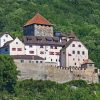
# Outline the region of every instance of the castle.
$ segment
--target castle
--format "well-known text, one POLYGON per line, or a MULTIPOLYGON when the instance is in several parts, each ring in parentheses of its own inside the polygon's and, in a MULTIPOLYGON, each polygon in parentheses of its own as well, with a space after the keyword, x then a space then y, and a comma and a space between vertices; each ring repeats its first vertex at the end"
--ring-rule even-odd
POLYGON ((8 33, 2 34, 1 33, 0 40, 0 54, 8 54, 12 56, 19 71, 20 69, 21 73, 21 76, 19 76, 19 79, 24 79, 31 78, 35 79, 52 80, 54 81, 63 83, 64 82, 76 79, 82 79, 88 81, 89 83, 94 82, 99 82, 99 74, 98 76, 99 70, 94 66, 94 62, 88 58, 88 50, 82 42, 76 37, 75 33, 71 32, 72 33, 67 33, 66 35, 60 32, 53 32, 53 24, 52 24, 46 19, 41 15, 38 12, 33 18, 26 22, 26 23, 23 27, 23 31, 24 35, 21 41, 17 36, 14 40, 8 33))

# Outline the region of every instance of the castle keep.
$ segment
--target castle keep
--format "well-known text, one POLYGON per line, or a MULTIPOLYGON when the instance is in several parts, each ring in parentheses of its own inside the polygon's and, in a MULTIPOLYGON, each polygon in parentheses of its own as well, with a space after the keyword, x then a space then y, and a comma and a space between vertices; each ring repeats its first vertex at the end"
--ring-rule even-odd
POLYGON ((14 40, 8 33, 6 33, 1 35, 0 38, 0 53, 3 54, 8 54, 12 56, 14 60, 16 65, 17 65, 17 69, 21 71, 21 76, 19 76, 19 79, 27 79, 32 78, 36 80, 41 80, 39 79, 46 80, 50 80, 55 81, 61 83, 68 82, 66 81, 81 79, 85 80, 89 83, 95 82, 93 83, 99 82, 99 80, 98 76, 99 70, 94 66, 94 62, 93 61, 89 59, 88 53, 88 49, 85 46, 76 36, 74 32, 64 34, 60 32, 53 32, 53 24, 52 24, 46 19, 41 15, 38 12, 33 18, 26 22, 26 23, 23 27, 24 37, 23 35, 22 41, 16 37, 14 40))

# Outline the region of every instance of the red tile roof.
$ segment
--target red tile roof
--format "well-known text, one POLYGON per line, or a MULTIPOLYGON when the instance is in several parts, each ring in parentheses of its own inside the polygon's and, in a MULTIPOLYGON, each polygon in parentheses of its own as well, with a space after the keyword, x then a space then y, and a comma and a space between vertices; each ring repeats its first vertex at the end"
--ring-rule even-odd
POLYGON ((33 24, 37 24, 48 25, 52 25, 50 22, 41 15, 38 13, 33 17, 33 18, 28 21, 27 22, 24 26, 27 26, 33 24))
POLYGON ((83 64, 95 63, 91 60, 89 59, 87 59, 85 60, 84 60, 83 64))

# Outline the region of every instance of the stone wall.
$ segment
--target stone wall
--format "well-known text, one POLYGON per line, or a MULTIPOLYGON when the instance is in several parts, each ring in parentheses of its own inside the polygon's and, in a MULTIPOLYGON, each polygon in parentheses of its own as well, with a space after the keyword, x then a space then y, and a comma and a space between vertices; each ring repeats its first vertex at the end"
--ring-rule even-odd
POLYGON ((67 68, 52 66, 46 64, 46 66, 44 62, 44 64, 40 64, 39 66, 39 64, 29 63, 27 61, 23 63, 22 63, 18 60, 14 60, 16 65, 17 65, 17 68, 20 72, 20 76, 18 76, 19 80, 29 79, 33 78, 31 79, 38 80, 49 80, 54 81, 60 83, 69 82, 67 81, 76 80, 82 79, 85 80, 89 83, 95 82, 94 83, 98 82, 98 74, 94 73, 94 68, 90 68, 83 70, 85 69, 76 69, 72 70, 69 68, 67 68))

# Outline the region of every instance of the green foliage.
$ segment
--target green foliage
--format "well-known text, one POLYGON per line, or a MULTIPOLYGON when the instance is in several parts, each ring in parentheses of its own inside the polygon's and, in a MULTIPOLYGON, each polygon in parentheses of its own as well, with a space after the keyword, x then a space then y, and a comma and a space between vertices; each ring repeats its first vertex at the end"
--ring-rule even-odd
POLYGON ((12 92, 14 89, 15 83, 16 85, 17 78, 17 74, 18 74, 16 70, 16 66, 13 61, 13 60, 10 56, 6 55, 0 55, 0 91, 7 90, 7 91, 12 92))
POLYGON ((99 100, 100 98, 100 84, 91 84, 89 85, 85 83, 86 82, 81 80, 79 81, 73 81, 63 84, 59 84, 54 82, 48 81, 44 81, 38 80, 40 81, 35 81, 31 79, 30 80, 18 81, 15 87, 15 93, 13 95, 11 94, 6 91, 0 92, 0 100, 99 100), (72 89, 71 85, 74 85, 78 86, 77 89, 72 89))
POLYGON ((67 83, 67 84, 71 86, 82 87, 87 87, 88 86, 86 81, 82 80, 74 80, 67 83))

